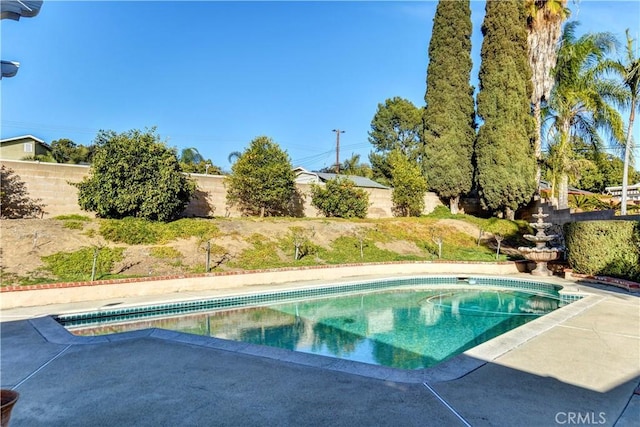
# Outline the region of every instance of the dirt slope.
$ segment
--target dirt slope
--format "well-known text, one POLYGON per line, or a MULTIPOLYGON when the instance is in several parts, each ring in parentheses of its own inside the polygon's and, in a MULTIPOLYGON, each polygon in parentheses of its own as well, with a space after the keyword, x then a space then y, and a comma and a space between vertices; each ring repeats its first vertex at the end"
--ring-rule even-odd
MULTIPOLYGON (((116 266, 115 272, 130 275, 148 275, 153 276, 185 273, 193 270, 193 266, 204 264, 206 243, 194 238, 177 240, 161 246, 169 246, 179 252, 180 256, 173 259, 161 259, 150 254, 152 248, 160 245, 137 245, 133 246, 105 241, 97 232, 99 225, 97 220, 84 223, 81 229, 66 228, 64 221, 49 219, 25 219, 21 220, 0 220, 0 267, 2 268, 4 286, 17 276, 24 277, 42 275, 36 271, 43 266, 40 257, 60 252, 72 252, 84 247, 112 247, 116 246, 125 247, 125 261, 116 266)), ((327 246, 339 236, 352 235, 359 229, 376 227, 376 221, 361 221, 353 222, 337 220, 319 220, 271 219, 267 220, 236 218, 234 219, 216 219, 215 223, 220 232, 211 242, 219 248, 224 248, 222 252, 212 256, 212 264, 233 258, 252 245, 246 241, 253 235, 259 234, 273 240, 277 240, 288 234, 293 226, 306 230, 306 234, 313 235, 314 243, 321 246, 327 246)), ((412 242, 398 240, 381 244, 382 248, 402 254, 418 254, 421 250, 412 242)), ((440 220, 436 224, 454 228, 477 239, 478 228, 459 220, 440 220)))

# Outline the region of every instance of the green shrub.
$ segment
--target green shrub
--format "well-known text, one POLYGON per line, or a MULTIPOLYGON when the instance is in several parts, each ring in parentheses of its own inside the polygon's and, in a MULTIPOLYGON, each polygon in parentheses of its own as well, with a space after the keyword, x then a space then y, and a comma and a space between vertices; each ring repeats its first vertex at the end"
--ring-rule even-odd
POLYGON ((361 240, 354 236, 342 236, 333 241, 329 249, 319 248, 319 257, 329 264, 340 264, 349 263, 372 262, 401 261, 406 260, 420 260, 425 258, 415 255, 403 255, 377 247, 374 242, 367 239, 362 242, 363 246, 363 257, 361 257, 361 240))
POLYGON ((232 165, 231 172, 225 179, 227 190, 226 198, 229 205, 236 206, 245 213, 249 215, 272 216, 280 216, 288 214, 291 209, 293 203, 298 197, 295 185, 295 177, 289 156, 286 151, 282 150, 276 142, 265 136, 260 136, 251 141, 250 145, 238 158, 232 165))
POLYGON ((611 208, 610 204, 602 199, 602 196, 596 195, 590 195, 576 194, 574 195, 569 195, 569 207, 586 211, 602 210, 611 208))
POLYGON ((569 223, 564 226, 565 239, 568 252, 568 260, 571 267, 577 273, 593 275, 604 275, 623 278, 640 282, 640 221, 584 221, 569 223))
MULTIPOLYGON (((95 248, 86 247, 74 252, 68 253, 59 252, 51 255, 42 257, 44 264, 43 270, 50 272, 62 281, 91 280, 91 275, 95 248)), ((96 278, 100 278, 102 275, 110 273, 115 263, 122 260, 124 248, 120 247, 114 248, 100 248, 98 255, 96 267, 96 278)))
POLYGON ((129 217, 137 217, 157 221, 168 221, 178 218, 189 202, 195 190, 195 183, 182 174, 175 150, 165 146, 153 128, 145 131, 133 130, 118 134, 112 131, 100 131, 96 138, 96 149, 93 157, 89 175, 80 182, 72 184, 78 188, 78 204, 84 210, 94 212, 100 217, 113 219, 129 217))
POLYGON ((129 217, 119 220, 105 220, 101 222, 99 230, 101 235, 106 239, 115 242, 125 243, 130 245, 143 244, 155 244, 160 242, 162 233, 162 223, 149 221, 142 219, 129 217))
POLYGON ((404 217, 413 216, 420 216, 425 207, 424 198, 427 191, 427 183, 425 178, 418 163, 411 160, 399 150, 395 149, 389 154, 388 161, 391 168, 392 181, 391 183, 393 188, 392 193, 393 210, 395 215, 404 217))
POLYGON ((259 234, 254 234, 247 239, 247 243, 251 243, 252 247, 246 249, 241 252, 238 257, 228 264, 233 268, 238 268, 251 270, 256 269, 284 267, 290 265, 292 261, 285 261, 279 256, 279 252, 276 248, 276 244, 271 240, 264 236, 259 234))
POLYGON ((150 256, 160 259, 178 259, 182 258, 182 253, 176 249, 172 247, 168 246, 157 246, 150 249, 150 256))
POLYGON ((124 243, 132 245, 141 244, 160 244, 181 238, 197 237, 202 241, 215 236, 219 230, 210 220, 200 219, 182 219, 167 223, 151 221, 139 218, 133 218, 129 217, 121 220, 103 220, 100 225, 100 234, 106 239, 111 241, 124 243))
POLYGON ((63 224, 63 228, 71 229, 76 230, 82 230, 84 226, 84 223, 80 221, 64 221, 63 224))
POLYGON ((367 213, 369 205, 369 195, 365 190, 356 187, 354 182, 343 178, 337 177, 326 182, 324 186, 314 184, 311 186, 312 200, 312 205, 318 209, 321 213, 327 217, 354 218, 364 218, 367 213))
POLYGON ((301 227, 290 227, 289 233, 285 238, 280 240, 280 247, 285 253, 292 252, 294 261, 298 261, 307 256, 316 254, 318 251, 318 246, 314 244, 312 240, 315 234, 314 230, 307 230, 301 227))
POLYGON ((68 229, 77 230, 83 230, 85 222, 91 222, 91 220, 88 216, 75 214, 71 214, 67 215, 60 215, 53 218, 53 219, 63 221, 63 227, 68 229))
POLYGON ((216 236, 218 232, 218 228, 211 220, 191 218, 185 218, 164 224, 160 224, 160 229, 162 230, 162 234, 164 241, 169 241, 181 238, 197 237, 202 242, 216 236))
MULTIPOLYGON (((453 260, 476 261, 485 262, 506 261, 512 258, 512 257, 500 253, 497 260, 495 250, 483 246, 477 247, 464 247, 447 245, 443 245, 443 253, 442 258, 446 260, 453 260)), ((437 256, 437 247, 435 253, 437 256)))
POLYGON ((434 210, 427 215, 426 216, 430 218, 443 219, 453 218, 457 219, 463 215, 461 214, 452 214, 449 208, 443 205, 439 205, 434 208, 434 210))

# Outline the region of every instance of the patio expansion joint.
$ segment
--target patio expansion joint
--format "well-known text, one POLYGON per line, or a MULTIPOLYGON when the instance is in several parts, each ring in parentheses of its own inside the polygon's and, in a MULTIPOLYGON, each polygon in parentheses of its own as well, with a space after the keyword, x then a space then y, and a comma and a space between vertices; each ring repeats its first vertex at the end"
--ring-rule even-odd
POLYGON ((426 382, 421 383, 450 411, 467 427, 472 427, 470 423, 466 421, 462 415, 457 411, 443 398, 426 382))
POLYGON ((38 373, 68 350, 73 344, 68 344, 67 346, 47 361, 23 379, 16 384, 15 386, 11 387, 12 391, 16 389, 27 381, 38 373))

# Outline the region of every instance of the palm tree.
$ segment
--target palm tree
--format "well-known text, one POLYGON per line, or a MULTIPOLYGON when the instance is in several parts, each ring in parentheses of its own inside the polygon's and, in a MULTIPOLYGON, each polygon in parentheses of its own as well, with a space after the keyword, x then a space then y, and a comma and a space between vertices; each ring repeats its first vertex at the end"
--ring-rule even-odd
POLYGON ((232 164, 241 157, 242 153, 238 151, 232 151, 228 156, 228 162, 232 164))
POLYGON ((340 169, 344 174, 348 175, 352 175, 361 176, 369 178, 372 176, 372 171, 370 167, 366 164, 360 163, 360 155, 353 152, 350 158, 345 159, 340 169))
POLYGON ((622 60, 608 63, 611 70, 621 78, 626 95, 625 94, 624 105, 630 109, 624 153, 624 160, 622 190, 621 211, 621 215, 627 215, 627 198, 628 176, 630 157, 633 144, 632 131, 635 118, 635 113, 636 109, 640 110, 640 104, 638 101, 640 94, 640 56, 634 55, 633 42, 629 34, 629 28, 626 31, 626 48, 624 62, 622 60))
POLYGON ((542 156, 541 132, 542 124, 541 113, 542 103, 548 101, 554 81, 552 70, 556 66, 557 50, 557 44, 562 32, 562 23, 569 16, 570 12, 566 5, 568 0, 525 0, 525 8, 527 15, 527 24, 529 52, 529 61, 532 72, 533 89, 531 99, 535 124, 534 151, 538 164, 536 174, 536 181, 539 189, 541 173, 540 163, 542 156))
POLYGON ((610 104, 622 102, 623 94, 619 86, 612 80, 605 78, 607 71, 605 56, 615 47, 616 41, 614 36, 609 33, 587 34, 576 40, 575 29, 579 22, 571 22, 566 25, 563 33, 554 74, 556 82, 551 92, 546 112, 549 129, 549 144, 553 146, 555 170, 559 177, 559 200, 558 207, 562 209, 568 208, 568 180, 570 172, 577 167, 573 148, 576 143, 587 143, 597 148, 603 144, 599 131, 605 131, 615 142, 624 140, 623 124, 619 112, 610 104))
MULTIPOLYGON (((545 178, 549 183, 552 197, 556 194, 556 189, 560 188, 559 194, 566 194, 566 200, 568 205, 568 186, 569 181, 577 181, 585 169, 598 167, 591 160, 584 158, 575 156, 576 144, 583 147, 587 145, 578 137, 573 138, 569 147, 569 139, 562 139, 559 133, 552 133, 556 140, 549 145, 549 150, 544 161, 546 171, 545 178), (565 180, 564 189, 562 183, 565 180)), ((599 142, 594 142, 588 149, 600 154, 599 142)), ((548 114, 547 111, 543 111, 543 115, 548 114)))
POLYGON ((349 175, 355 175, 359 164, 360 156, 359 154, 352 153, 352 156, 349 158, 344 160, 343 166, 340 168, 343 172, 344 174, 349 175))
POLYGON ((198 164, 205 161, 204 157, 203 157, 195 147, 189 147, 191 148, 186 148, 182 150, 179 157, 179 162, 187 164, 198 164))

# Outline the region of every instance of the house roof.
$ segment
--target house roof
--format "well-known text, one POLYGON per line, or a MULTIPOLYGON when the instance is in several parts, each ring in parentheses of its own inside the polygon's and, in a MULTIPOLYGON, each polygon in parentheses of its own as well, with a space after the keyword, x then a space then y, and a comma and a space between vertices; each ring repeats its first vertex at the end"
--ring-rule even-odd
POLYGON ((323 173, 317 172, 316 175, 324 182, 336 178, 336 177, 345 178, 353 182, 357 187, 374 188, 385 189, 389 189, 389 188, 368 178, 359 176, 351 175, 345 175, 330 173, 323 173))
POLYGON ((370 179, 364 177, 352 175, 345 175, 339 174, 318 172, 308 171, 301 167, 297 167, 293 169, 297 176, 304 174, 313 176, 317 177, 319 182, 325 182, 332 179, 338 177, 350 180, 358 187, 368 188, 389 189, 389 188, 370 179))
POLYGON ((29 134, 30 135, 24 135, 0 140, 0 144, 3 144, 11 142, 29 139, 42 145, 48 149, 52 148, 46 143, 42 140, 34 136, 29 134))
MULTIPOLYGON (((618 191, 622 191, 622 186, 612 186, 610 187, 605 187, 605 191, 607 192, 618 191)), ((640 182, 635 184, 627 186, 627 189, 640 189, 640 182)))

